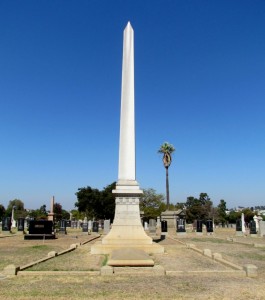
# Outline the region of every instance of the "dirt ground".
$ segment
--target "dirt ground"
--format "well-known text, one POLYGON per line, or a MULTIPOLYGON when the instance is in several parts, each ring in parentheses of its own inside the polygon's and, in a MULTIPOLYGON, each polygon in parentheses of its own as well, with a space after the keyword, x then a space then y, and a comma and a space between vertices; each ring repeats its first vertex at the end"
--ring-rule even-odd
MULTIPOLYGON (((161 265, 168 271, 183 271, 177 275, 167 276, 152 276, 143 274, 137 275, 115 275, 110 277, 82 275, 55 275, 51 276, 37 275, 25 276, 18 276, 6 278, 0 276, 0 299, 242 299, 265 299, 265 247, 253 247, 254 242, 265 246, 265 238, 235 237, 234 229, 220 228, 211 236, 204 235, 200 236, 190 232, 184 236, 178 236, 173 230, 165 240, 159 243, 165 247, 165 254, 153 255, 154 263, 161 265), (239 276, 235 273, 229 272, 230 268, 214 261, 186 247, 184 243, 191 243, 200 249, 208 249, 220 253, 228 260, 238 265, 242 266, 247 263, 255 264, 258 268, 258 278, 239 276), (234 237, 239 243, 228 241, 227 237, 234 237)), ((84 241, 88 238, 80 232, 71 232, 66 236, 59 236, 57 240, 43 241, 24 241, 22 236, 4 237, 0 234, 0 272, 8 264, 22 265, 45 256, 51 251, 61 251, 68 248, 71 244, 84 241)), ((90 255, 91 242, 79 247, 74 251, 55 258, 31 268, 32 271, 72 271, 76 270, 87 271, 99 271, 105 258, 101 255, 90 255)))

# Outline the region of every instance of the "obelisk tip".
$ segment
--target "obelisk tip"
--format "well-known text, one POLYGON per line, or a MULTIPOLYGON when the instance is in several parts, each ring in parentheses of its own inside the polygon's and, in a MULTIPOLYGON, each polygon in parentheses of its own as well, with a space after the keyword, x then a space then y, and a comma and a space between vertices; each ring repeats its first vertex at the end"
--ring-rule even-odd
POLYGON ((132 28, 130 21, 128 21, 126 28, 132 28))

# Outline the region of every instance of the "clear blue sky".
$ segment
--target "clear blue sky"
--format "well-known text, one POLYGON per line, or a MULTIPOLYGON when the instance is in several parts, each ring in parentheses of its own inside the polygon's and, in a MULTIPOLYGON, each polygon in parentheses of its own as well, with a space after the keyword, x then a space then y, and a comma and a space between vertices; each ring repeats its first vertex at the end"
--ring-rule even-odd
POLYGON ((164 141, 172 143, 176 149, 169 172, 171 203, 184 202, 188 196, 196 196, 206 191, 216 206, 222 198, 226 201, 228 207, 261 205, 265 203, 265 1, 251 0, 167 0, 129 1, 89 0, 69 1, 65 0, 27 1, 0 1, 0 202, 6 207, 10 199, 22 199, 26 208, 38 208, 43 204, 49 205, 52 196, 67 210, 73 209, 78 188, 88 186, 100 189, 117 180, 118 170, 118 152, 123 30, 129 20, 133 25, 135 37, 136 155, 137 170, 136 176, 141 188, 153 188, 159 193, 165 194, 165 170, 157 150, 164 141))

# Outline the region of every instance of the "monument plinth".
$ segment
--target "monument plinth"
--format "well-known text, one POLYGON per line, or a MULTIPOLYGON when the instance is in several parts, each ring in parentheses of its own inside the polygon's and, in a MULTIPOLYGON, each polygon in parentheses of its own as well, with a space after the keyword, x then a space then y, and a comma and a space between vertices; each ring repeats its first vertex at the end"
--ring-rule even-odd
POLYGON ((139 197, 143 192, 140 188, 136 180, 135 171, 135 131, 134 76, 134 33, 130 23, 128 23, 124 31, 123 50, 122 79, 121 104, 120 125, 119 157, 118 178, 116 189, 112 191, 115 195, 115 215, 111 230, 101 241, 91 247, 91 254, 110 254, 113 250, 130 248, 142 250, 148 253, 164 253, 164 248, 157 244, 153 243, 152 238, 148 236, 145 232, 140 220, 139 197))

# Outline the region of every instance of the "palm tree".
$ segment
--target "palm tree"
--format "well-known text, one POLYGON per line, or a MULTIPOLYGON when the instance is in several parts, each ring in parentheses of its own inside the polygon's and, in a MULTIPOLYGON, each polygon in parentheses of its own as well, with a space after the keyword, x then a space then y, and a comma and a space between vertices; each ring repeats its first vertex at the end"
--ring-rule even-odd
POLYGON ((175 150, 174 146, 168 143, 169 142, 164 142, 160 147, 160 148, 158 151, 158 153, 162 153, 163 155, 163 162, 164 166, 166 169, 166 194, 167 206, 167 210, 169 210, 169 186, 168 173, 168 169, 172 161, 172 159, 171 155, 175 150))

